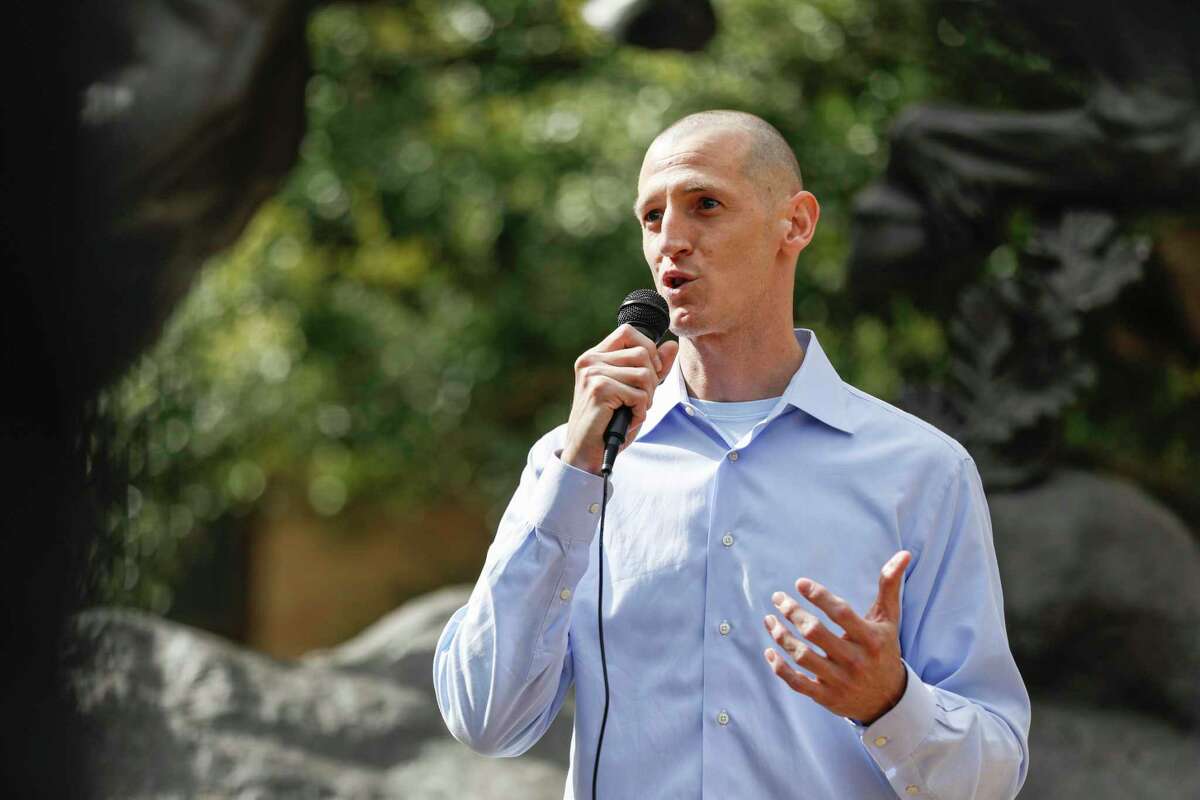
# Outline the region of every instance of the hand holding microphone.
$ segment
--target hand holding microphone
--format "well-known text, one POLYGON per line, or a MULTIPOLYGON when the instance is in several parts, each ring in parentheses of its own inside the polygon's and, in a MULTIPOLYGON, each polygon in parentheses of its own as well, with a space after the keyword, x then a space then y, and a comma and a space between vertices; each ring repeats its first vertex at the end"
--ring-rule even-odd
POLYGON ((653 290, 639 290, 630 294, 622 304, 618 314, 619 327, 596 346, 582 354, 575 362, 575 389, 564 448, 560 457, 564 463, 598 475, 605 465, 606 431, 614 445, 609 451, 608 468, 617 451, 634 438, 645 417, 657 386, 670 369, 678 352, 678 342, 669 341, 656 348, 655 341, 667 330, 668 320, 665 301, 653 290), (621 418, 628 427, 627 433, 621 425, 621 418))

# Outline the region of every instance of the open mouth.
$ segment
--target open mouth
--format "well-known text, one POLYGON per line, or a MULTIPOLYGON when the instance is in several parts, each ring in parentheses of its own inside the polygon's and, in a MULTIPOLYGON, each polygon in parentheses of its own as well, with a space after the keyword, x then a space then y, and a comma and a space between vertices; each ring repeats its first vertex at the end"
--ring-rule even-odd
POLYGON ((669 289, 676 289, 692 281, 694 279, 680 273, 669 272, 663 275, 663 286, 669 289))

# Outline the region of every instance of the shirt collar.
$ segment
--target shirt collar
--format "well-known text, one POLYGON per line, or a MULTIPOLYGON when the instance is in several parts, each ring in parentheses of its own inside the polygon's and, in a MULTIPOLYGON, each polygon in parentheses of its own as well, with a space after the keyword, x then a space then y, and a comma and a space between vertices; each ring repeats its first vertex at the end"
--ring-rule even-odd
MULTIPOLYGON (((797 340, 804 350, 804 357, 801 366, 794 374, 782 395, 785 402, 836 429, 852 435, 854 428, 846 403, 847 393, 843 383, 821 347, 813 330, 800 328, 794 331, 797 340)), ((678 405, 688 402, 688 396, 679 361, 677 358, 669 373, 656 391, 654 399, 640 430, 638 438, 647 435, 678 405)))

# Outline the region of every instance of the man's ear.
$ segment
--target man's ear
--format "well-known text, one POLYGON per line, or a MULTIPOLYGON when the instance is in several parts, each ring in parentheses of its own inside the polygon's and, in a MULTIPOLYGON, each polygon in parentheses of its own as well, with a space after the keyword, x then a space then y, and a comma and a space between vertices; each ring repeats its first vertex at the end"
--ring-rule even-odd
POLYGON ((811 192, 799 190, 788 199, 787 218, 783 221, 786 226, 783 244, 783 248, 798 253, 807 247, 814 234, 820 214, 820 208, 816 198, 811 192))

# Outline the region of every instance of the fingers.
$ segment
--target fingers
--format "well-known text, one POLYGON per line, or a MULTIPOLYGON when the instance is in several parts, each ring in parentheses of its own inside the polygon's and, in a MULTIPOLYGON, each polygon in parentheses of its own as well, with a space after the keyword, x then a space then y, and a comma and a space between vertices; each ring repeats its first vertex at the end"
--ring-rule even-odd
POLYGON ((615 367, 606 363, 596 363, 591 366, 582 368, 578 377, 580 388, 592 401, 615 410, 627 404, 634 412, 634 419, 630 420, 631 426, 641 422, 654 396, 657 385, 653 371, 645 367, 615 367))
MULTIPOLYGON (((845 661, 849 656, 847 645, 821 623, 817 617, 801 607, 797 601, 782 592, 776 592, 772 597, 772 601, 781 614, 795 626, 800 635, 817 646, 835 661, 845 661)), ((774 619, 770 614, 766 619, 774 619)), ((772 628, 768 624, 768 632, 772 628)))
POLYGON ((645 369, 657 378, 659 368, 650 352, 639 347, 606 352, 594 350, 586 352, 577 359, 576 366, 577 371, 592 366, 599 364, 645 369))
POLYGON ((832 683, 843 683, 842 671, 828 659, 821 655, 792 634, 788 628, 773 615, 768 615, 764 620, 764 625, 774 640, 800 666, 812 673, 821 681, 832 683))
POLYGON ((618 350, 594 353, 595 360, 615 365, 644 367, 656 373, 662 360, 656 362, 653 356, 653 352, 641 347, 631 347, 618 350))
POLYGON ((599 346, 581 354, 575 363, 575 370, 577 375, 590 367, 604 364, 609 365, 641 368, 646 370, 653 375, 655 385, 662 368, 662 360, 656 351, 647 349, 643 347, 631 347, 614 350, 602 350, 599 346))
POLYGON ((639 423, 643 419, 651 401, 651 393, 653 389, 647 390, 638 385, 632 385, 605 373, 602 369, 594 368, 581 377, 581 388, 596 404, 615 410, 623 406, 629 406, 634 412, 631 424, 639 423))
POLYGON ((657 349, 661 360, 661 368, 658 373, 659 381, 663 380, 671 369, 679 351, 679 343, 673 340, 664 343, 657 349))
POLYGON ((911 552, 901 550, 891 557, 881 570, 877 598, 868 613, 868 619, 885 620, 899 623, 901 612, 900 594, 905 572, 911 560, 911 552))
POLYGON ((657 377, 653 369, 643 366, 635 367, 614 365, 601 362, 592 364, 581 369, 579 375, 579 379, 584 386, 590 379, 598 377, 606 377, 631 387, 639 389, 646 394, 648 399, 652 396, 657 386, 657 377))
POLYGON ((807 578, 800 578, 795 584, 797 591, 828 616, 834 622, 842 628, 851 640, 862 641, 870 638, 872 634, 868 624, 853 609, 849 604, 820 584, 807 578))
POLYGON ((793 669, 786 663, 784 658, 768 647, 764 652, 764 657, 775 675, 784 681, 794 690, 816 700, 822 693, 822 688, 819 682, 793 669))
POLYGON ((621 325, 611 333, 594 348, 594 352, 609 352, 629 348, 642 348, 652 355, 656 371, 662 367, 654 342, 631 325, 626 323, 621 325))

